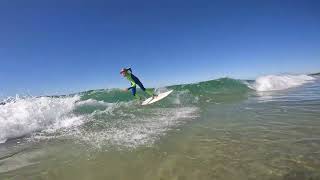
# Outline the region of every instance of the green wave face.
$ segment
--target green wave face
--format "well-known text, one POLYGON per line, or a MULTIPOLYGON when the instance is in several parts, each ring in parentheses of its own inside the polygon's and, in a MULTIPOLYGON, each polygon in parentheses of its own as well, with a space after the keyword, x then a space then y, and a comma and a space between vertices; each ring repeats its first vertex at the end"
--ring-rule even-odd
MULTIPOLYGON (((318 179, 320 140, 320 80, 304 75, 267 75, 252 81, 244 81, 226 78, 197 83, 171 86, 156 89, 157 94, 171 89, 175 91, 162 100, 147 106, 141 106, 141 101, 136 100, 130 93, 118 89, 102 90, 94 90, 63 96, 26 97, 9 99, 0 106, 0 134, 1 152, 0 179, 9 179, 13 176, 18 179, 93 179, 101 177, 136 180, 145 179, 249 179, 253 177, 257 179, 286 179, 299 175, 299 179, 318 179)), ((139 95, 147 96, 139 90, 139 95)))
MULTIPOLYGON (((243 99, 250 90, 244 81, 227 78, 222 78, 220 79, 207 81, 198 83, 179 85, 175 85, 166 87, 165 89, 171 89, 175 90, 173 94, 165 101, 162 103, 171 103, 167 101, 174 98, 179 98, 179 102, 190 103, 196 103, 233 101, 243 99)), ((118 89, 112 89, 110 90, 93 90, 81 93, 81 100, 93 99, 98 101, 102 101, 111 103, 118 102, 127 102, 135 99, 131 94, 131 92, 125 92, 118 89)), ((146 98, 147 96, 139 89, 137 90, 138 95, 146 98)))
POLYGON ((109 90, 92 90, 81 93, 81 100, 85 100, 92 99, 99 101, 109 102, 111 103, 116 102, 129 101, 133 99, 133 98, 130 92, 124 92, 119 89, 113 89, 109 90))
POLYGON ((239 98, 242 99, 249 91, 250 90, 244 81, 227 78, 222 78, 220 79, 207 81, 193 84, 179 85, 168 87, 174 89, 178 91, 189 91, 192 96, 197 97, 199 98, 200 102, 206 102, 217 101, 215 102, 231 101, 239 99, 239 98))

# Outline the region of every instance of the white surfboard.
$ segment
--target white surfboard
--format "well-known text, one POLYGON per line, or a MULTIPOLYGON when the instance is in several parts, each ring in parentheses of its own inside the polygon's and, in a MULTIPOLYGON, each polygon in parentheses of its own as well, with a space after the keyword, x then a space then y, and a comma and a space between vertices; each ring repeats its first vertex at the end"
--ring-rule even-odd
POLYGON ((151 97, 145 100, 142 104, 143 105, 148 105, 156 102, 161 100, 162 99, 166 97, 171 93, 174 91, 172 90, 162 93, 159 94, 155 97, 151 97))

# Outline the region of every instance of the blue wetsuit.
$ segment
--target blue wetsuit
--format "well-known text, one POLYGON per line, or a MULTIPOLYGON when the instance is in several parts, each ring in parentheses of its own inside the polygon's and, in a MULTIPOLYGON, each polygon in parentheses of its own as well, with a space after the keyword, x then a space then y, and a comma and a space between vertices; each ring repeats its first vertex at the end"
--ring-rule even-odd
POLYGON ((132 74, 132 72, 131 68, 127 69, 126 68, 126 73, 125 77, 130 81, 131 85, 132 86, 127 89, 130 90, 130 88, 133 95, 134 96, 136 96, 136 85, 138 85, 143 91, 152 96, 153 96, 153 93, 146 90, 142 83, 141 82, 137 77, 132 74))
POLYGON ((143 85, 137 77, 132 74, 131 73, 131 77, 135 84, 128 88, 129 91, 131 89, 133 95, 135 96, 136 94, 136 85, 137 85, 144 91, 146 91, 145 87, 143 85))

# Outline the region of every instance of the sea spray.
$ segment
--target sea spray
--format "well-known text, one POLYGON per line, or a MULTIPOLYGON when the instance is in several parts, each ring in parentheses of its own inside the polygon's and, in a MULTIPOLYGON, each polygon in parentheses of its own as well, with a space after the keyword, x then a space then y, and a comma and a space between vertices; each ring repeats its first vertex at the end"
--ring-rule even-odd
POLYGON ((81 117, 77 118, 71 113, 75 106, 75 102, 80 99, 78 95, 73 97, 62 97, 58 98, 46 97, 36 97, 20 98, 18 97, 13 100, 12 99, 3 105, 0 106, 0 141, 4 143, 7 139, 14 138, 24 136, 36 131, 55 129, 59 129, 61 127, 65 127, 72 126, 79 123, 81 121, 81 117))
MULTIPOLYGON (((142 108, 139 103, 129 92, 123 92, 119 89, 103 90, 93 90, 79 93, 73 96, 10 98, 5 101, 0 107, 0 140, 4 143, 7 139, 31 135, 35 133, 39 135, 31 137, 47 138, 55 137, 58 131, 62 131, 61 136, 70 136, 80 139, 88 139, 94 141, 89 136, 95 134, 107 135, 101 138, 95 137, 102 141, 106 140, 121 144, 143 144, 143 142, 150 142, 154 140, 154 135, 160 134, 173 127, 179 122, 183 122, 178 113, 183 112, 192 119, 200 105, 209 104, 236 102, 247 99, 251 91, 263 91, 284 90, 288 88, 299 86, 314 80, 316 78, 305 75, 268 75, 256 79, 256 81, 248 81, 225 78, 190 84, 171 86, 164 88, 175 90, 172 94, 163 100, 152 105, 142 108), (148 126, 145 131, 141 131, 143 138, 134 142, 128 137, 139 136, 133 133, 148 126), (132 132, 124 139, 113 139, 113 134, 117 136, 121 136, 121 132, 132 132), (160 127, 165 131, 155 131, 151 127, 152 123, 156 127, 160 127), (169 119, 173 117, 168 125, 162 118, 169 119), (168 112, 160 115, 155 113, 162 110, 168 112)), ((137 92, 143 95, 143 92, 139 91, 137 92)))
POLYGON ((306 75, 268 75, 266 76, 262 76, 256 79, 255 83, 253 84, 253 88, 258 91, 267 91, 282 90, 290 88, 299 86, 309 82, 315 79, 316 78, 306 75))
MULTIPOLYGON (((35 106, 39 109, 45 104, 45 112, 50 110, 55 113, 41 113, 46 116, 42 121, 52 125, 41 126, 38 130, 30 131, 31 135, 18 140, 12 140, 0 145, 1 164, 0 169, 0 179, 98 179, 102 177, 113 177, 117 179, 177 179, 181 178, 200 179, 212 178, 229 179, 249 179, 253 177, 260 177, 267 179, 283 179, 296 176, 317 179, 319 166, 320 132, 319 116, 320 94, 320 80, 312 80, 300 85, 296 88, 286 87, 292 89, 278 91, 256 92, 252 86, 257 82, 224 78, 205 82, 167 87, 175 90, 170 96, 150 106, 140 106, 140 102, 131 97, 130 93, 126 93, 119 90, 103 90, 78 93, 77 98, 70 97, 40 98, 26 98, 27 108, 21 99, 15 99, 11 102, 5 101, 14 109, 11 114, 7 114, 7 119, 15 117, 14 113, 20 106, 25 109, 35 106), (269 95, 271 101, 261 101, 261 96, 269 95), (52 114, 60 118, 56 121, 52 114)), ((30 121, 31 115, 15 119, 18 121, 30 121)), ((0 106, 1 112, 5 112, 8 106, 0 106)))

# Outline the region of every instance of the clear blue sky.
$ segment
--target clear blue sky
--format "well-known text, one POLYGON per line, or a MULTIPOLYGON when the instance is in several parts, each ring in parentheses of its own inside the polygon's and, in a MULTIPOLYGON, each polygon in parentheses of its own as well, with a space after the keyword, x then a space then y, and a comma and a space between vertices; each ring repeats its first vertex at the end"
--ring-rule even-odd
POLYGON ((99 88, 124 87, 130 84, 119 75, 120 67, 131 66, 136 74, 148 87, 205 80, 226 76, 237 78, 254 78, 258 75, 280 73, 303 73, 320 71, 320 0, 256 0, 248 1, 236 0, 232 1, 226 0, 217 1, 213 0, 204 1, 198 0, 146 0, 142 1, 104 0, 27 0, 0 0, 0 96, 19 94, 30 94, 34 95, 71 92, 99 88))

